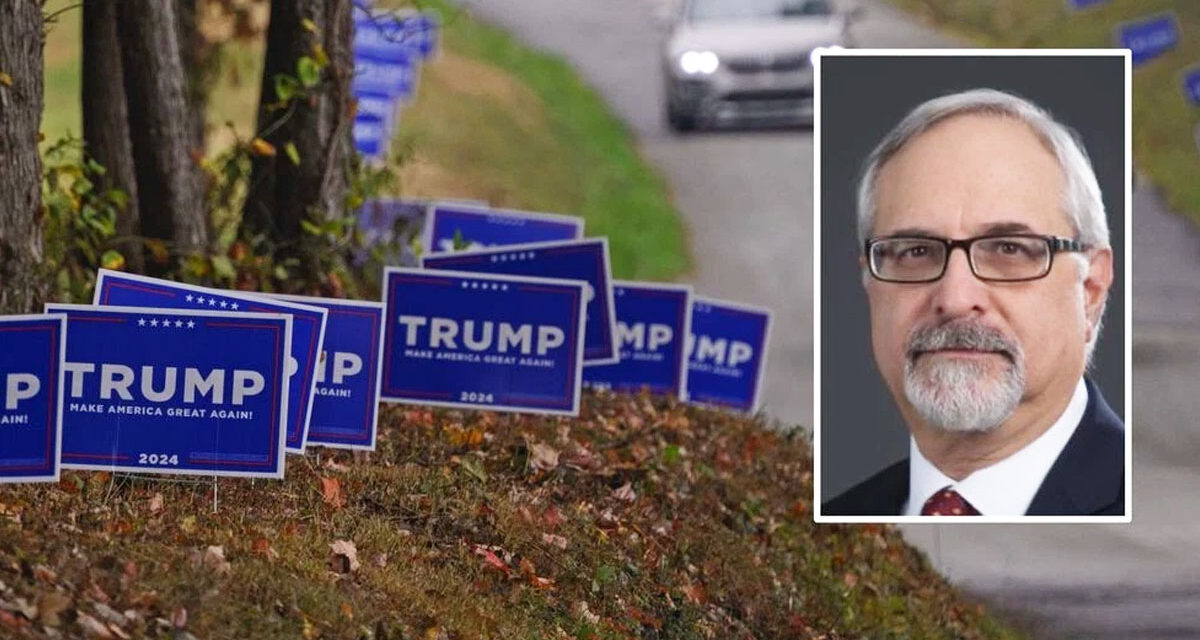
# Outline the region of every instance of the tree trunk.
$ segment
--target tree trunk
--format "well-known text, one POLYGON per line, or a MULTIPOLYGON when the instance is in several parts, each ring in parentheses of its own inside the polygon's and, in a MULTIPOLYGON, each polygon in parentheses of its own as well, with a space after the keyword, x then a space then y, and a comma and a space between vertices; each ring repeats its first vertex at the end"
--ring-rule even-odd
POLYGON ((178 255, 204 249, 210 232, 204 210, 202 175, 193 154, 192 124, 183 65, 181 59, 174 3, 157 0, 123 0, 117 3, 118 31, 122 49, 122 60, 130 130, 143 232, 150 237, 174 240, 178 255))
POLYGON ((41 0, 0 0, 0 314, 39 312, 43 296, 42 260, 41 203, 41 162, 38 147, 38 137, 43 107, 43 17, 41 0))
POLYGON ((308 218, 319 221, 332 215, 341 216, 347 185, 347 169, 350 158, 352 53, 352 0, 299 0, 295 2, 272 1, 257 128, 278 151, 275 157, 255 157, 249 196, 245 212, 246 223, 252 231, 268 233, 278 244, 292 251, 301 251, 302 236, 301 220, 308 218), (296 99, 290 111, 268 110, 267 106, 278 101, 275 91, 275 74, 297 75, 297 61, 303 56, 312 56, 314 46, 321 43, 329 58, 318 93, 311 99, 296 99), (297 166, 284 151, 287 142, 295 144, 301 160, 297 166), (316 34, 306 30, 301 22, 307 18, 316 24, 316 34))
POLYGON ((176 9, 178 38, 185 79, 185 88, 190 108, 190 123, 192 135, 191 147, 195 149, 206 149, 205 115, 207 106, 207 76, 205 57, 200 48, 201 44, 196 22, 197 0, 174 0, 176 9))
POLYGON ((83 129, 87 154, 107 169, 101 186, 106 189, 120 189, 128 195, 128 203, 116 220, 117 235, 122 238, 116 247, 126 259, 127 268, 134 272, 143 272, 144 266, 138 203, 138 195, 130 137, 119 41, 117 36, 116 9, 117 0, 85 0, 83 7, 83 55, 82 88, 83 129))

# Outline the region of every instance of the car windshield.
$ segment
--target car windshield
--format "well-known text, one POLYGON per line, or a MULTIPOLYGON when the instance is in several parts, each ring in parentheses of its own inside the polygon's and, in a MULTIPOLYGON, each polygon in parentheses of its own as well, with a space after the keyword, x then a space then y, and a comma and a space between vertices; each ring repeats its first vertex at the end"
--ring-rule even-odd
POLYGON ((690 7, 689 17, 691 21, 762 19, 770 19, 813 16, 828 16, 834 14, 829 0, 694 0, 690 7))

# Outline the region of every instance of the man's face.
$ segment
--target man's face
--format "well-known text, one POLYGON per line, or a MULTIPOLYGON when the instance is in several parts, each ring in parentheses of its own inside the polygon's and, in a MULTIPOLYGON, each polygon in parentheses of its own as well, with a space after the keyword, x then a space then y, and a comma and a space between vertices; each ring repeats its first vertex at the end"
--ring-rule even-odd
MULTIPOLYGON (((985 282, 972 275, 965 251, 952 250, 943 278, 929 283, 889 283, 867 277, 874 354, 882 376, 910 423, 919 415, 927 425, 951 431, 986 431, 1007 421, 1021 406, 1050 404, 1061 410, 1085 366, 1085 347, 1112 278, 1110 250, 1105 249, 1085 254, 1093 266, 1081 284, 1082 265, 1070 253, 1058 253, 1046 278, 1022 282, 985 282)), ((1033 233, 1071 238, 1075 235, 1062 206, 1064 176, 1054 156, 1026 125, 1017 120, 991 115, 960 115, 941 122, 911 141, 881 167, 876 184, 876 218, 871 236, 920 235, 959 239, 998 233, 1033 233)))

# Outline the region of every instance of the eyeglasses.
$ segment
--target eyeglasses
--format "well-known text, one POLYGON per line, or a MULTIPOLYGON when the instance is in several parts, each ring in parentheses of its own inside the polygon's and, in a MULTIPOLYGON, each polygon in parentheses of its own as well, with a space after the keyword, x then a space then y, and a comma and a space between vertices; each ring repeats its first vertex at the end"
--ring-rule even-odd
POLYGON ((917 236, 898 236, 869 239, 865 243, 864 249, 872 276, 884 282, 915 283, 934 282, 944 275, 952 250, 961 247, 966 253, 972 273, 983 281, 1012 282, 1041 279, 1050 272, 1055 254, 1061 252, 1079 252, 1087 250, 1087 246, 1075 240, 1060 237, 1031 234, 1008 234, 983 236, 958 240, 917 236))

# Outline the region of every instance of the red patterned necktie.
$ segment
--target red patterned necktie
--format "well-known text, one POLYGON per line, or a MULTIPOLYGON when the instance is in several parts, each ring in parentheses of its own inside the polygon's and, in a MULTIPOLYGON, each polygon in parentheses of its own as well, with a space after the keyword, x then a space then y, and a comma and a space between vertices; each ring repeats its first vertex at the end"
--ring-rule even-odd
POLYGON ((958 493, 948 486, 935 493, 926 501, 921 511, 921 515, 948 515, 952 516, 965 515, 982 515, 958 493))

